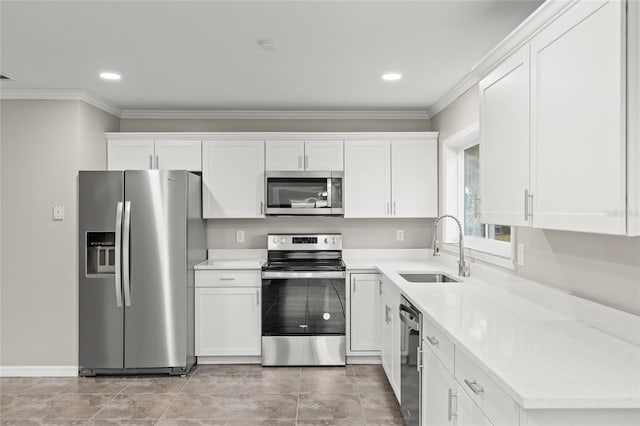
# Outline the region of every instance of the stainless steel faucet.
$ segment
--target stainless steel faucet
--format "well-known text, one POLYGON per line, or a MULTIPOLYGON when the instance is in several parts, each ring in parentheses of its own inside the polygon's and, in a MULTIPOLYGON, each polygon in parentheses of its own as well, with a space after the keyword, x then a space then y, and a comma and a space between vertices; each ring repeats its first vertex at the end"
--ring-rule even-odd
POLYGON ((455 217, 451 215, 443 215, 435 219, 434 223, 433 236, 432 246, 433 252, 433 256, 439 256, 439 248, 437 238, 437 226, 440 220, 444 218, 449 218, 453 219, 457 223, 459 231, 459 259, 458 263, 459 267, 458 271, 458 275, 462 277, 466 277, 470 276, 470 266, 468 262, 465 262, 464 255, 464 248, 463 233, 462 226, 459 220, 455 217))

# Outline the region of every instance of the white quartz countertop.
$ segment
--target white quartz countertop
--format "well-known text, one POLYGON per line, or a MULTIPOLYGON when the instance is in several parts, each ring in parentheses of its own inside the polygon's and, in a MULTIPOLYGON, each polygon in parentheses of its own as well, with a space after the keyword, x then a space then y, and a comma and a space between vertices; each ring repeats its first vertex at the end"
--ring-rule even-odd
POLYGON ((209 259, 194 266, 195 270, 243 270, 260 269, 265 262, 265 259, 254 259, 249 258, 245 259, 209 259))
MULTIPOLYGON (((457 272, 439 263, 426 261, 374 261, 375 267, 393 282, 410 301, 452 338, 458 351, 464 351, 519 404, 526 409, 561 408, 640 408, 640 347, 599 330, 562 313, 482 281, 472 275, 459 283, 411 283, 402 278, 398 273, 414 271, 444 271, 455 277, 457 272)), ((366 268, 366 261, 347 265, 351 269, 366 268)))

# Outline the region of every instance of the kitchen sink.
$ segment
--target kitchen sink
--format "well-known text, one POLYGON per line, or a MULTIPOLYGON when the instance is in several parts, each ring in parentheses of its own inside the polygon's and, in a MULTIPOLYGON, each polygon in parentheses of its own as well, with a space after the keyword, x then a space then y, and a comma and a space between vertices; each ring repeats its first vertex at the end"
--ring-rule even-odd
POLYGON ((455 283, 460 281, 450 276, 440 273, 400 273, 399 275, 406 280, 410 282, 417 283, 443 283, 450 282, 455 283))

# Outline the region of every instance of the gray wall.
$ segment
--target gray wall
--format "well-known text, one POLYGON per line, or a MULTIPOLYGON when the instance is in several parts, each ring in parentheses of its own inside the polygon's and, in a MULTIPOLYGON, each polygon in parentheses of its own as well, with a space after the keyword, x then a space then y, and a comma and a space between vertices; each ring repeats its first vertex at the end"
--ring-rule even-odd
POLYGON ((1 201, 0 227, 1 231, 0 272, 0 366, 21 365, 73 366, 77 364, 77 332, 78 328, 77 277, 77 173, 79 169, 104 168, 106 161, 106 146, 105 131, 118 131, 119 119, 78 101, 57 101, 5 100, 0 103, 1 201), (52 206, 53 202, 64 202, 66 218, 62 221, 52 221, 52 206))
MULTIPOLYGON (((640 314, 640 237, 629 237, 523 228, 517 228, 516 234, 518 242, 525 244, 525 266, 518 266, 515 274, 567 290, 596 301, 640 314)), ((479 104, 478 87, 474 86, 451 105, 431 119, 433 129, 440 132, 440 141, 445 139, 479 120, 479 104)))
POLYGON ((121 119, 121 132, 194 132, 219 131, 223 132, 246 131, 268 132, 291 131, 308 131, 312 132, 333 131, 341 132, 356 131, 431 131, 431 124, 429 120, 412 120, 392 119, 370 120, 332 119, 296 119, 292 120, 274 119, 229 119, 225 120, 219 119, 121 119))

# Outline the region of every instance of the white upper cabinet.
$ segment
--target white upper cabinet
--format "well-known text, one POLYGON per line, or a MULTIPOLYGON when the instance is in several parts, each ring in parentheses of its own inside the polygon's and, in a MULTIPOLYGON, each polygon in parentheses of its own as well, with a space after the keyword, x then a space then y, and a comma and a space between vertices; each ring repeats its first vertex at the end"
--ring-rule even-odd
POLYGON ((248 140, 229 140, 203 141, 203 218, 264 218, 264 184, 265 150, 264 141, 248 140))
POLYGON ((343 140, 312 140, 308 141, 294 140, 267 140, 266 145, 266 170, 273 171, 320 171, 337 170, 339 171, 344 169, 343 158, 343 140))
POLYGON ((202 171, 201 141, 185 140, 156 140, 155 145, 155 168, 162 170, 179 170, 202 171))
POLYGON ((108 141, 108 153, 107 170, 142 170, 153 169, 155 164, 154 139, 136 139, 132 140, 112 140, 108 141))
POLYGON ((357 140, 345 141, 344 209, 346 217, 359 217, 370 218, 389 217, 391 200, 391 160, 390 141, 385 140, 355 141, 357 140))
POLYGON ((627 28, 628 32, 627 43, 627 114, 628 178, 628 202, 627 211, 628 226, 627 235, 640 236, 640 1, 631 1, 627 3, 628 12, 627 28))
POLYGON ((342 140, 320 140, 316 141, 305 141, 305 170, 312 171, 322 171, 331 170, 342 171, 344 168, 344 162, 343 157, 344 145, 342 140))
POLYGON ((368 141, 350 140, 345 141, 345 217, 360 217, 364 218, 387 217, 410 218, 437 217, 437 169, 437 138, 432 139, 408 140, 372 140, 368 141))
POLYGON ((304 141, 288 140, 268 140, 266 143, 266 170, 273 171, 299 171, 304 170, 304 155, 305 145, 304 141))
POLYGON ((624 1, 581 1, 562 14, 531 41, 532 144, 531 155, 532 178, 531 182, 533 227, 615 234, 625 234, 626 188, 625 124, 624 15, 624 1))
POLYGON ((525 192, 529 191, 530 105, 529 87, 530 81, 529 48, 527 44, 509 57, 499 65, 479 83, 480 97, 480 127, 481 135, 480 154, 481 192, 479 210, 481 223, 486 223, 519 226, 529 225, 529 219, 525 217, 525 192))
POLYGON ((409 218, 438 217, 438 146, 437 139, 430 140, 395 140, 391 142, 391 157, 392 163, 391 170, 392 198, 391 213, 392 217, 409 218))
POLYGON ((141 139, 123 140, 108 140, 108 170, 149 170, 153 169, 202 171, 201 153, 201 141, 197 140, 151 139, 141 139))

